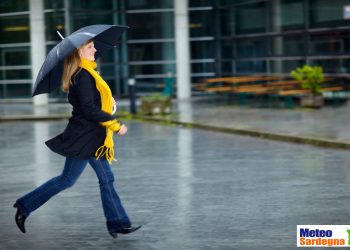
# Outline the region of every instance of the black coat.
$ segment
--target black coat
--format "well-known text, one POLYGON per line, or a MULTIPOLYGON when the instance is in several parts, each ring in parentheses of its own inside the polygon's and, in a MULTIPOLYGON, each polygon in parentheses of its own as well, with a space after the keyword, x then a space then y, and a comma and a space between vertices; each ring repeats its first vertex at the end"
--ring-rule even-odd
POLYGON ((101 110, 101 101, 100 94, 96 88, 95 80, 86 70, 82 69, 74 78, 68 96, 68 101, 73 107, 72 115, 64 132, 53 138, 45 142, 48 147, 53 151, 67 157, 75 157, 81 159, 87 159, 93 156, 98 148, 103 145, 106 135, 106 128, 98 123, 110 120, 114 120, 116 118, 101 110))

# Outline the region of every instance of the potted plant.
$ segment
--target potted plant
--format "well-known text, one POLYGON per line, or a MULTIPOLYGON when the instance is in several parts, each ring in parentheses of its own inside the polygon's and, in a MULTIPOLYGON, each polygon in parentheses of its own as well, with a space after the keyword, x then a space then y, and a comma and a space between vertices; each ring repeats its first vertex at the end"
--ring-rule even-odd
POLYGON ((323 72, 323 68, 320 66, 313 66, 305 65, 301 68, 299 67, 291 72, 291 76, 296 80, 300 82, 303 89, 309 89, 310 93, 301 96, 300 102, 301 106, 306 107, 319 108, 323 106, 324 102, 323 97, 321 91, 321 87, 324 81, 323 72))
POLYGON ((167 114, 171 113, 172 109, 172 99, 171 99, 173 92, 174 78, 172 72, 168 72, 165 79, 163 80, 165 81, 164 88, 162 92, 163 93, 156 93, 152 95, 144 97, 141 98, 141 112, 144 114, 156 115, 159 114, 167 114))
POLYGON ((161 114, 167 114, 171 113, 172 104, 171 97, 169 96, 165 96, 159 93, 154 94, 149 96, 141 97, 141 113, 144 114, 154 115, 161 114))

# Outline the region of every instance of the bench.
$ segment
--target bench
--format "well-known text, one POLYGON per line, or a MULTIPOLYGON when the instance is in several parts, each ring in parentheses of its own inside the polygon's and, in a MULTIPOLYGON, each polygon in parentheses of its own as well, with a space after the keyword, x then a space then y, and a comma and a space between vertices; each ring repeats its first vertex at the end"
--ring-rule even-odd
POLYGON ((251 82, 260 81, 264 81, 275 80, 280 79, 280 77, 272 76, 241 76, 239 77, 230 77, 212 78, 206 79, 205 78, 204 83, 227 83, 234 84, 251 82))
MULTIPOLYGON (((238 95, 240 102, 245 100, 248 96, 255 97, 266 96, 269 103, 272 100, 279 102, 281 98, 286 98, 289 100, 294 97, 299 98, 303 95, 310 93, 310 91, 306 89, 302 89, 300 82, 292 79, 287 79, 277 76, 239 76, 235 77, 224 77, 204 79, 200 84, 196 84, 195 88, 200 91, 205 93, 218 94, 238 95)), ((334 85, 333 78, 325 77, 325 81, 324 86, 321 90, 321 92, 337 92, 344 90, 344 86, 334 85)))
MULTIPOLYGON (((303 95, 311 93, 310 90, 306 89, 297 89, 293 90, 282 90, 277 93, 281 96, 299 95, 303 95)), ((344 87, 342 86, 334 86, 332 87, 325 87, 320 89, 321 92, 329 92, 340 91, 344 90, 344 87)))

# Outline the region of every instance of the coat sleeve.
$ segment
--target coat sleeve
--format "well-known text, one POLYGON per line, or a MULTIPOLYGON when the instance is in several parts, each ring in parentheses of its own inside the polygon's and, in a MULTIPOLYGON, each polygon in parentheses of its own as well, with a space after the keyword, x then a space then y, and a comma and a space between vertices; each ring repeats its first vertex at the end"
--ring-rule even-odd
POLYGON ((116 121, 114 117, 106 112, 102 111, 100 107, 96 105, 94 101, 97 90, 96 91, 95 81, 89 73, 84 70, 82 70, 77 76, 75 80, 75 85, 77 96, 78 96, 80 109, 82 113, 86 118, 86 119, 91 120, 97 122, 116 121))

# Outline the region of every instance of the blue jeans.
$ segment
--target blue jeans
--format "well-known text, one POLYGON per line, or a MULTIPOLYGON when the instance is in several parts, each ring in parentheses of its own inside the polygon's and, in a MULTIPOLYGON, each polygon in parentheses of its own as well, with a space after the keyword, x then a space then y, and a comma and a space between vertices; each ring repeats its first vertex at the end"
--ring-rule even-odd
POLYGON ((92 157, 87 160, 79 160, 81 159, 67 157, 62 174, 53 178, 26 195, 18 199, 16 203, 21 207, 23 212, 28 216, 32 212, 41 206, 56 194, 74 185, 74 184, 85 168, 88 162, 90 164, 96 173, 99 181, 100 191, 104 213, 107 220, 107 227, 110 232, 116 232, 122 228, 131 226, 131 223, 123 207, 120 199, 113 185, 115 179, 108 161, 104 159, 97 159, 92 157))

